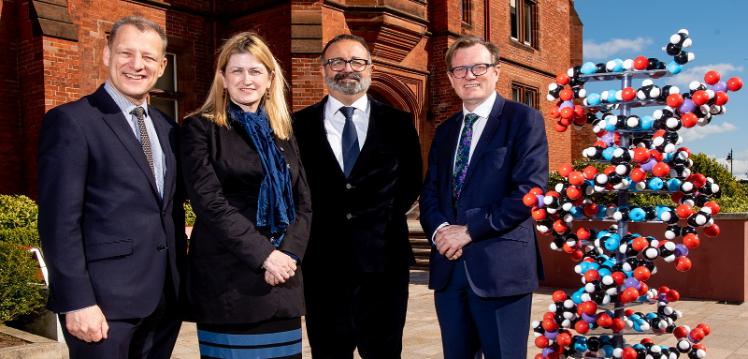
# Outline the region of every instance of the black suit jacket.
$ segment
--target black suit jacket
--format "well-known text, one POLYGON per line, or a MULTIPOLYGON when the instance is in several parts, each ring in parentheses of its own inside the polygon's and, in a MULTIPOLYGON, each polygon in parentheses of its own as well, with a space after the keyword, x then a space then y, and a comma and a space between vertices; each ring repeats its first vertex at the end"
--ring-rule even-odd
POLYGON ((178 125, 151 106, 149 112, 165 156, 166 168, 163 199, 159 196, 153 176, 139 142, 121 111, 102 86, 95 93, 51 110, 44 116, 39 151, 39 229, 43 250, 50 272, 49 308, 56 312, 66 312, 98 304, 108 319, 143 318, 154 311, 164 291, 165 281, 170 277, 175 291, 179 288, 179 266, 185 251, 184 214, 179 194, 180 180, 176 158, 178 134, 178 125), (167 277, 167 267, 172 273, 167 277))
POLYGON ((405 268, 414 262, 413 255, 408 238, 406 213, 417 197, 422 179, 422 165, 419 140, 410 114, 390 107, 372 98, 369 125, 366 140, 350 176, 346 178, 331 149, 324 126, 324 114, 326 99, 294 114, 294 130, 298 141, 312 196, 313 208, 313 220, 309 247, 304 265, 305 272, 311 276, 313 272, 346 274, 352 271, 381 272, 389 268, 405 268))
MULTIPOLYGON (((257 322, 271 318, 287 318, 298 317, 304 314, 302 279, 300 271, 286 283, 273 287, 265 282, 263 263, 274 249, 267 236, 255 228, 258 194, 264 174, 259 157, 250 138, 238 123, 227 129, 201 117, 188 117, 182 125, 182 161, 187 192, 197 216, 197 220, 191 235, 187 276, 187 292, 194 319, 199 322, 220 324, 257 322)), ((302 259, 307 245, 311 215, 311 205, 306 180, 295 142, 293 138, 287 141, 276 139, 276 144, 283 153, 290 170, 297 219, 289 225, 285 237, 279 249, 302 259)))

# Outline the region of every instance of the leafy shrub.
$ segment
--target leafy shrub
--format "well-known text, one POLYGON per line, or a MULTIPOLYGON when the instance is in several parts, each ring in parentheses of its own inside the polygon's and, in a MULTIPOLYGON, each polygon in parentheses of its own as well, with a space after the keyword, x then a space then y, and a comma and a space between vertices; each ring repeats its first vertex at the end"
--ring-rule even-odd
POLYGON ((31 199, 22 195, 18 196, 0 195, 0 228, 15 228, 32 227, 36 229, 38 213, 38 208, 35 202, 31 199))
POLYGON ((189 201, 186 201, 184 205, 185 215, 185 225, 188 226, 194 226, 194 224, 196 220, 196 215, 193 210, 189 201))
POLYGON ((20 317, 37 313, 45 307, 46 291, 42 281, 37 277, 38 265, 29 252, 19 245, 4 242, 0 241, 0 324, 20 317))
POLYGON ((5 228, 0 228, 0 242, 10 243, 19 245, 36 247, 40 247, 40 243, 38 231, 35 225, 34 227, 15 228, 11 229, 5 228))

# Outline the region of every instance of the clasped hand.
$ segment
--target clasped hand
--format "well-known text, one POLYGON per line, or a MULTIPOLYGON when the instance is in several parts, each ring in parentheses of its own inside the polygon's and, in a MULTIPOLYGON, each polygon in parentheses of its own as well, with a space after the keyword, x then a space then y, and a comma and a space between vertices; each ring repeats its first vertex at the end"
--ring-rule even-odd
POLYGON ((265 261, 262 266, 265 270, 265 281, 269 284, 273 286, 284 283, 289 279, 294 276, 297 269, 296 261, 288 255, 278 250, 273 250, 265 261))
POLYGON ((472 241, 466 226, 458 225, 448 225, 437 230, 434 239, 435 244, 439 253, 443 255, 450 260, 456 260, 462 256, 462 248, 472 241))

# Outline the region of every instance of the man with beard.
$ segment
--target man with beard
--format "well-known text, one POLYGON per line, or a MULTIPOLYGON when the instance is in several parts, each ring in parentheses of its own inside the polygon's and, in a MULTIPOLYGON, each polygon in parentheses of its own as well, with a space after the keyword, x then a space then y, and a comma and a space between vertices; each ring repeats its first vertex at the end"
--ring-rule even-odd
POLYGON ((356 347, 362 358, 400 358, 408 297, 409 267, 414 261, 408 238, 406 213, 417 197, 421 183, 422 165, 419 140, 410 114, 390 107, 373 99, 366 93, 371 83, 372 66, 369 48, 361 37, 346 34, 337 36, 327 43, 321 55, 321 67, 329 93, 322 101, 294 114, 294 128, 312 195, 313 217, 310 240, 302 268, 307 308, 306 323, 313 358, 352 358, 356 347))

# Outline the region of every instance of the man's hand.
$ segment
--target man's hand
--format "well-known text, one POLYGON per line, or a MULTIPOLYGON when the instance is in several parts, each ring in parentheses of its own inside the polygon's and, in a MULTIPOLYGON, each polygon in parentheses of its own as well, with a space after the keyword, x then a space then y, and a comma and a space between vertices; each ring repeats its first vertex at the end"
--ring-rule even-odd
POLYGON ((450 260, 457 260, 462 254, 462 248, 473 240, 467 232, 467 227, 459 225, 448 225, 437 230, 434 241, 439 252, 450 260))
POLYGON ((266 270, 265 279, 268 284, 273 285, 284 283, 295 274, 296 268, 297 270, 296 262, 292 257, 278 250, 274 250, 268 257, 263 264, 263 268, 266 270), (271 276, 273 280, 268 280, 271 276))
POLYGON ((107 338, 109 328, 105 316, 98 305, 91 306, 65 314, 65 323, 67 331, 76 338, 86 342, 98 342, 107 338))

